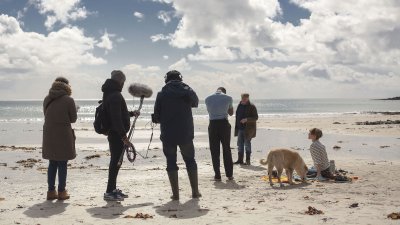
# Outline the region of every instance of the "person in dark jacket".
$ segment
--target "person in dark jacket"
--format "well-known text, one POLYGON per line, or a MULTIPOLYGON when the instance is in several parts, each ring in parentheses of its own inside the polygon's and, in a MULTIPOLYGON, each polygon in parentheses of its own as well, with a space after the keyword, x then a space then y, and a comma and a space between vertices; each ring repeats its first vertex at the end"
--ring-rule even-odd
POLYGON ((77 117, 77 110, 75 104, 74 99, 70 97, 72 92, 68 80, 63 77, 58 77, 53 83, 48 95, 45 98, 43 104, 43 109, 45 120, 43 127, 42 158, 49 160, 48 173, 48 185, 47 200, 55 200, 53 199, 64 200, 69 199, 70 197, 66 189, 67 167, 67 161, 76 158, 75 141, 75 135, 70 123, 76 123, 77 117), (57 171, 58 173, 58 188, 56 192, 55 188, 55 182, 57 171))
POLYGON ((165 85, 157 95, 154 109, 153 122, 160 123, 161 134, 160 136, 163 146, 163 151, 167 161, 167 170, 173 194, 171 198, 174 200, 179 200, 178 170, 177 161, 177 147, 179 146, 183 158, 185 162, 192 190, 192 198, 197 198, 201 197, 198 188, 198 178, 197 165, 195 159, 195 151, 193 143, 194 135, 194 128, 192 112, 192 108, 197 107, 199 101, 195 91, 186 84, 182 82, 182 77, 179 71, 173 70, 167 73, 165 77, 165 85))
POLYGON ((249 94, 245 93, 241 95, 241 100, 237 108, 236 112, 235 135, 239 138, 237 139, 238 151, 238 160, 233 164, 244 164, 243 160, 244 154, 244 150, 246 150, 246 165, 251 165, 251 139, 256 137, 256 122, 258 119, 258 115, 256 107, 249 100, 249 94))
POLYGON ((116 183, 118 174, 120 167, 118 163, 121 156, 124 152, 124 146, 131 144, 126 135, 130 128, 130 116, 137 116, 139 112, 135 111, 133 112, 129 112, 124 98, 121 93, 123 87, 126 79, 125 74, 121 71, 115 70, 111 72, 111 79, 106 80, 102 87, 103 97, 103 103, 105 108, 106 116, 110 125, 110 129, 107 136, 108 139, 111 156, 109 167, 108 182, 106 192, 104 195, 104 200, 111 201, 122 201, 129 196, 125 194, 120 190, 116 188, 116 183))

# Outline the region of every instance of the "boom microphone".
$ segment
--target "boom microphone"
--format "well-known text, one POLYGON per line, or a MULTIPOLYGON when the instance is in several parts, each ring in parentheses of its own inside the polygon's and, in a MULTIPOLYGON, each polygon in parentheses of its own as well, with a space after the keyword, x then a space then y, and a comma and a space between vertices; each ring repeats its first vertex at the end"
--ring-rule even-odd
POLYGON ((151 88, 144 84, 134 83, 129 86, 128 90, 131 95, 135 97, 142 97, 147 98, 151 97, 153 92, 151 88))
MULTIPOLYGON (((148 98, 151 97, 152 93, 153 93, 151 88, 144 84, 134 83, 129 86, 128 91, 132 96, 141 98, 140 99, 140 103, 138 109, 136 110, 140 112, 140 111, 142 107, 144 98, 148 98)), ((135 161, 137 152, 135 148, 131 142, 129 146, 124 146, 124 148, 126 152, 128 160, 133 163, 135 161)), ((135 124, 138 118, 138 114, 134 119, 131 126, 128 137, 129 141, 131 141, 132 136, 135 129, 135 124)), ((120 157, 118 164, 118 166, 121 166, 123 160, 124 154, 123 152, 120 157)))

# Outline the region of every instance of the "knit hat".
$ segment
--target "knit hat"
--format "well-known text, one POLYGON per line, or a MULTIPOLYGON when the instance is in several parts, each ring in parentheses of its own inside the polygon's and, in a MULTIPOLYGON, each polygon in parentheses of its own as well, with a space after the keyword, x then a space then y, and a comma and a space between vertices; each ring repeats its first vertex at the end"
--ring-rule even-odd
POLYGON ((125 74, 122 71, 118 70, 113 70, 111 73, 111 79, 116 81, 120 84, 123 84, 125 82, 126 78, 125 74))

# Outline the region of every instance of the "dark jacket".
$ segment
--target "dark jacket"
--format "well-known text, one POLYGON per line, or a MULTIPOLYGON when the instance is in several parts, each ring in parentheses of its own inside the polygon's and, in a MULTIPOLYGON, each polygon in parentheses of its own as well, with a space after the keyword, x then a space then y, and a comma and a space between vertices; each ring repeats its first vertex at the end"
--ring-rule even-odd
MULTIPOLYGON (((245 134, 245 138, 248 140, 250 140, 255 137, 256 137, 256 130, 257 130, 256 126, 256 122, 258 119, 258 115, 256 107, 251 103, 249 102, 247 108, 246 106, 245 118, 247 118, 247 123, 245 124, 245 128, 244 130, 245 134)), ((234 136, 237 136, 239 128, 238 127, 236 123, 235 127, 235 131, 234 136)), ((236 108, 239 108, 239 104, 238 107, 236 108)))
POLYGON ((75 136, 70 123, 76 122, 77 118, 77 113, 74 100, 69 95, 71 92, 69 86, 61 82, 54 82, 48 94, 45 98, 43 104, 43 109, 45 120, 43 127, 42 158, 46 159, 60 161, 65 161, 73 159, 76 157, 75 141, 75 136))
POLYGON ((119 137, 123 138, 130 129, 130 117, 125 100, 121 93, 122 89, 121 85, 120 85, 115 81, 108 78, 102 86, 103 98, 103 102, 105 109, 108 121, 110 122, 110 130, 109 134, 121 136, 119 137))
POLYGON ((161 131, 160 139, 165 144, 177 145, 181 144, 185 144, 193 141, 194 135, 194 128, 192 112, 192 108, 197 107, 199 100, 195 92, 189 86, 182 82, 173 80, 167 83, 158 94, 156 100, 154 110, 154 120, 160 123, 161 131))

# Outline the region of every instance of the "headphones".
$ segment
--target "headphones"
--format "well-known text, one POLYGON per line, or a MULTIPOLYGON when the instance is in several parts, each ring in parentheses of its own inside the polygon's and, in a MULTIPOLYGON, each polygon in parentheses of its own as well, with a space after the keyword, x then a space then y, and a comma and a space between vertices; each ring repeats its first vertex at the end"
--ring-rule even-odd
POLYGON ((172 80, 176 80, 181 81, 183 80, 183 77, 179 71, 175 70, 170 70, 172 71, 167 72, 165 76, 164 75, 165 83, 167 83, 172 80))

